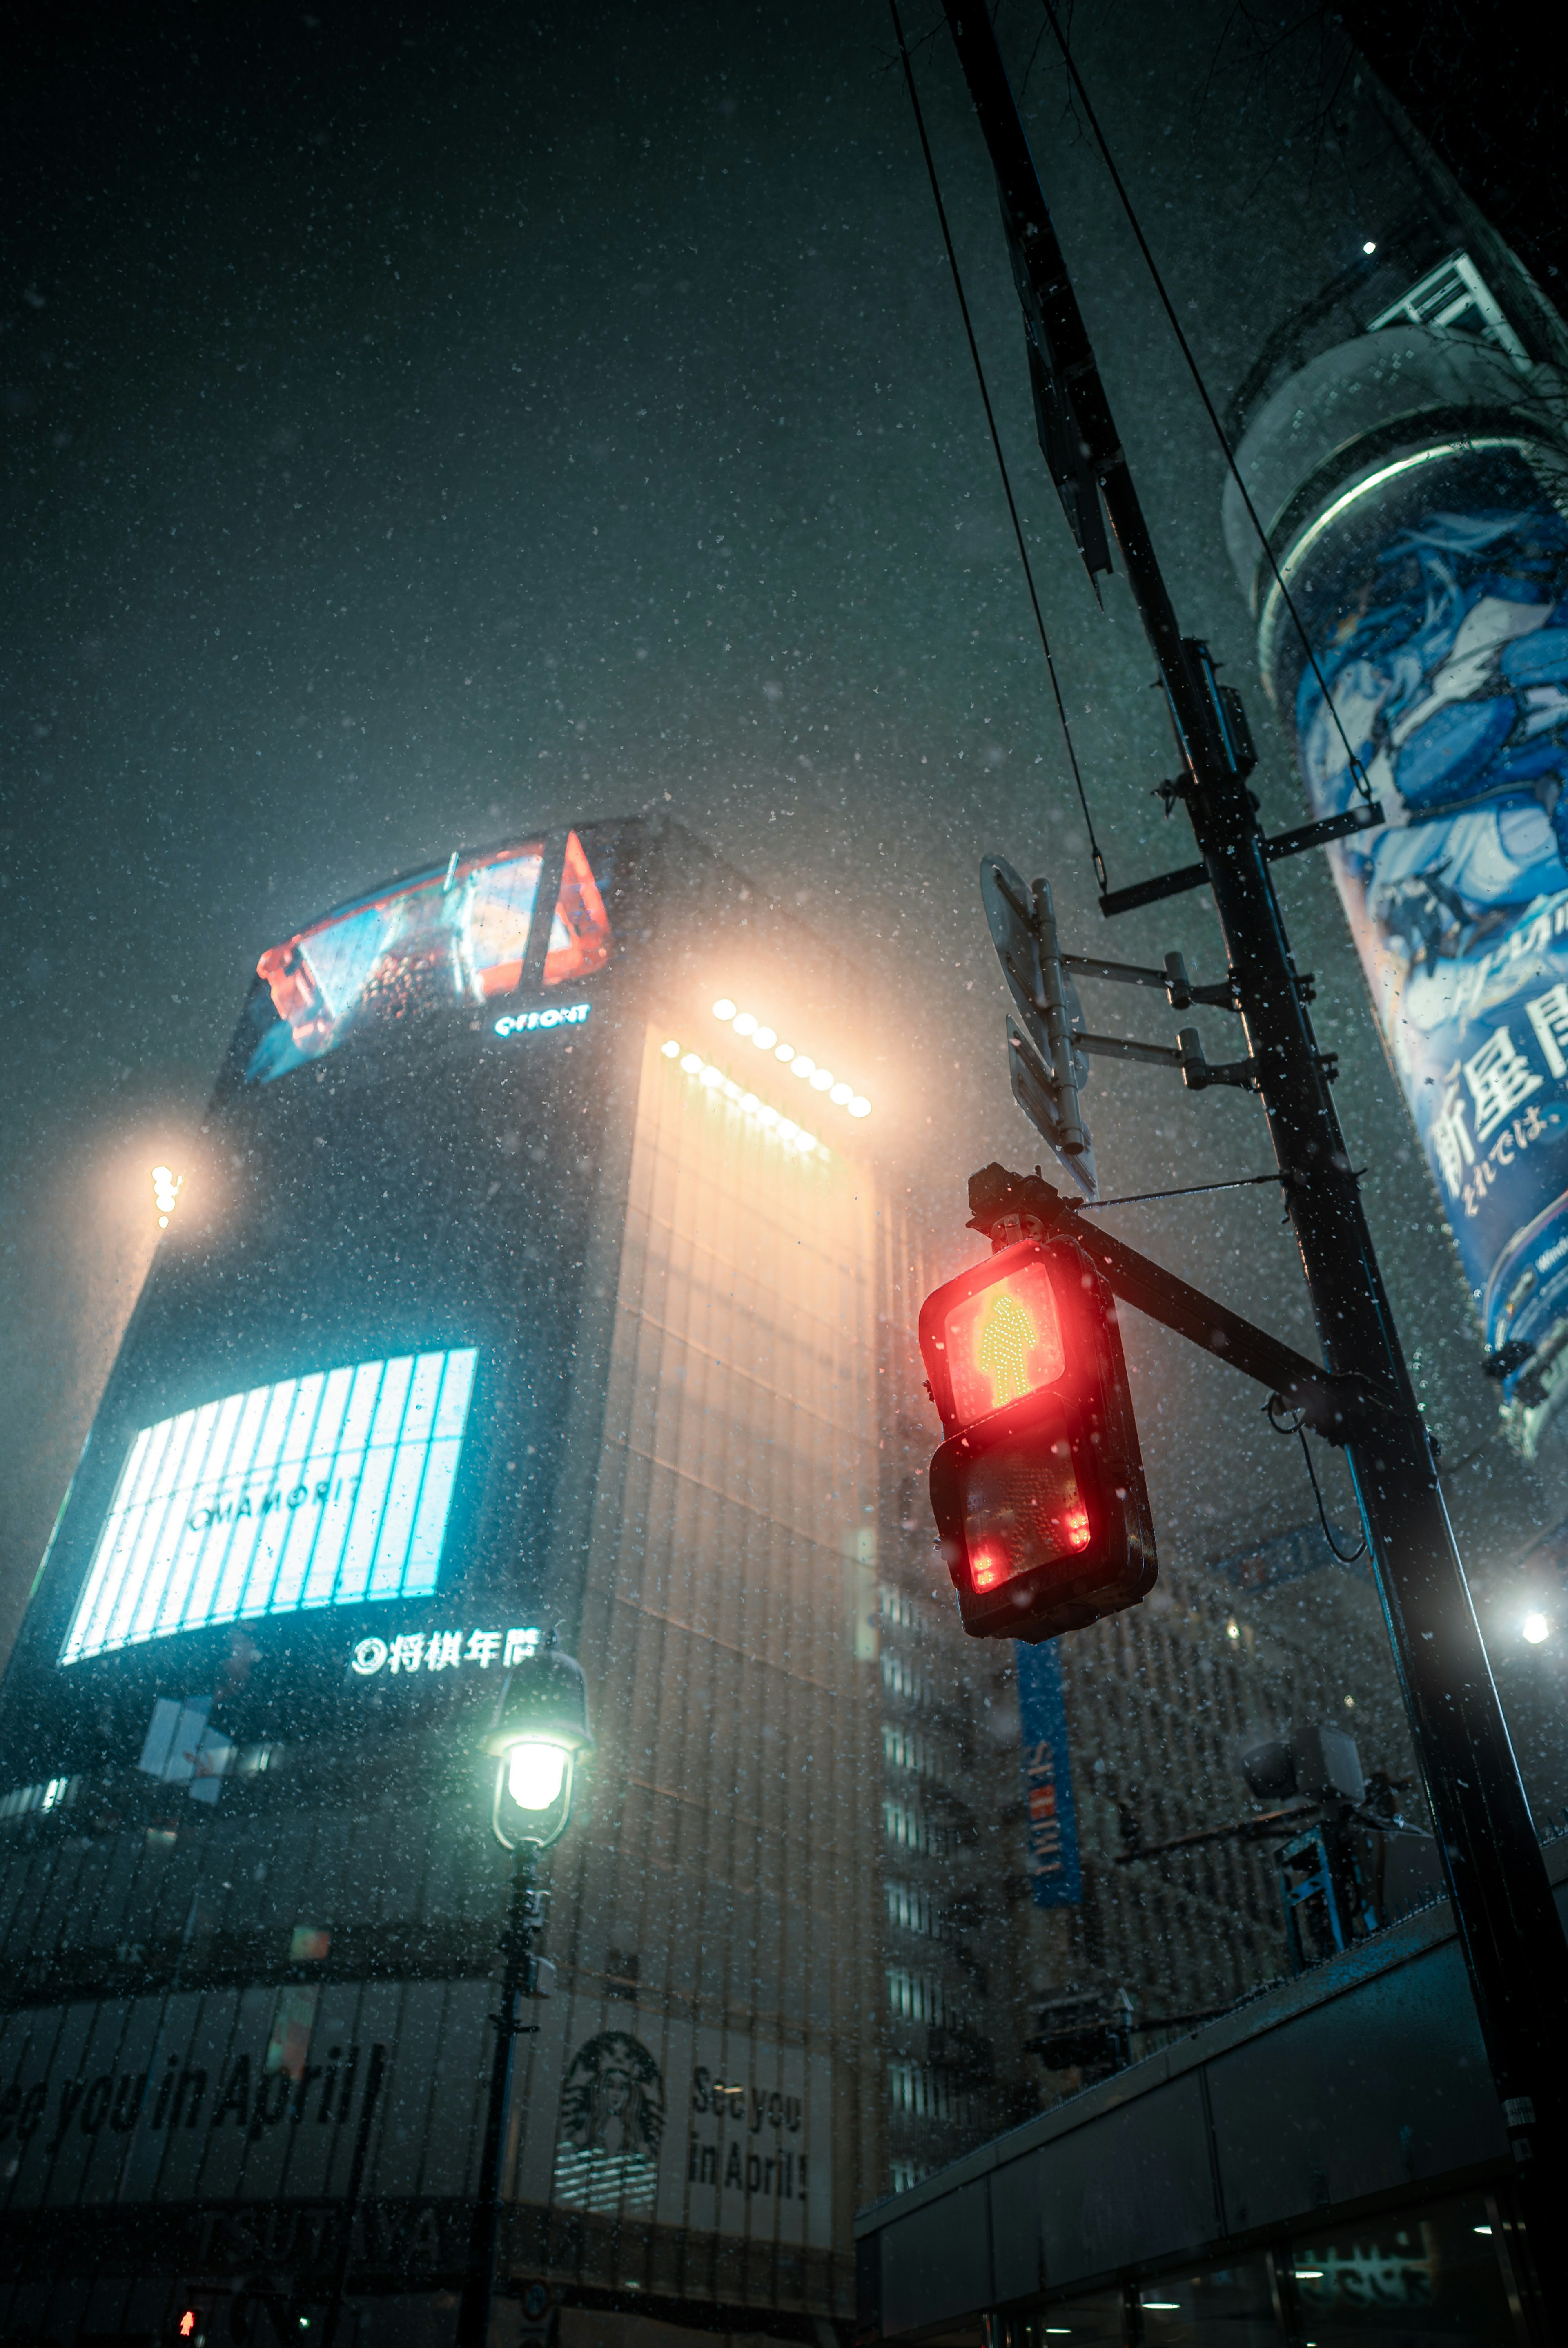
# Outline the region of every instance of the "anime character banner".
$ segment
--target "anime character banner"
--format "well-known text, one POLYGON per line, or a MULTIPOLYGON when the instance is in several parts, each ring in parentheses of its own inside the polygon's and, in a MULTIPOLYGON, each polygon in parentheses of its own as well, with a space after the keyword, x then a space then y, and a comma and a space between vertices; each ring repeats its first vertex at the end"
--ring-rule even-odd
POLYGON ((1272 677, 1282 708, 1293 708, 1302 769, 1317 814, 1345 810, 1357 796, 1352 754, 1383 811, 1384 826, 1328 850, 1389 1049, 1454 1236, 1516 1438, 1527 1452, 1568 1386, 1568 526, 1548 479, 1516 448, 1471 447, 1439 461, 1395 469, 1323 530, 1297 570, 1296 595, 1317 657, 1317 674, 1276 625, 1280 657, 1272 677))

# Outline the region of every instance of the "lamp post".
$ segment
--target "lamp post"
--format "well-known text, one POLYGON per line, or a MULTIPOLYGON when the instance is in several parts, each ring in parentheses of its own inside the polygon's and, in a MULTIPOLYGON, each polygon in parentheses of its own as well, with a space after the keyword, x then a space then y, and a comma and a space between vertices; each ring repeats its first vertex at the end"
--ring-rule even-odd
POLYGON ((554 1968, 532 1946, 545 1921, 548 1894, 536 1888, 539 1854, 561 1837, 569 1820, 577 1765, 592 1748, 583 1674, 575 1660, 548 1649, 511 1673, 502 1691, 494 1727, 483 1745, 497 1765, 491 1821, 497 1840, 514 1854, 506 1918, 498 1943, 502 1955, 501 1993, 466 2269, 456 2325, 456 2348, 487 2348, 499 2225, 501 2174, 516 2038, 537 2029, 518 2020, 518 1998, 551 1994, 554 1968))

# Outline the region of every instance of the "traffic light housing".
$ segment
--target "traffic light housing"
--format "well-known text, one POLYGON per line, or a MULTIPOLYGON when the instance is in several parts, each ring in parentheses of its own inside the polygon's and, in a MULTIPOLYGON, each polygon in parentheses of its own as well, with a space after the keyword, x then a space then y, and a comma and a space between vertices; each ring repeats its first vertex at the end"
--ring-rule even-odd
POLYGON ((930 1463, 930 1496, 942 1551, 958 1594, 960 1619, 970 1634, 1039 1642, 1140 1601, 1157 1579, 1153 1526, 1112 1292, 1082 1248, 1069 1237, 1017 1240, 931 1294, 921 1310, 918 1341, 946 1438, 930 1463))

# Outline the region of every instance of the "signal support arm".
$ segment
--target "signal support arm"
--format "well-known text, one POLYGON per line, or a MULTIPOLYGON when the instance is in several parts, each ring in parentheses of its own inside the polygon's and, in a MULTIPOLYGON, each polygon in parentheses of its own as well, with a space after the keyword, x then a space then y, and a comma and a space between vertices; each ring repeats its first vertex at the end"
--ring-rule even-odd
POLYGON ((1234 1365, 1277 1395, 1322 1437, 1338 1445, 1368 1439, 1389 1408, 1363 1378, 1332 1375, 1129 1246, 1085 1222, 1074 1203, 1037 1175, 1019 1176, 994 1163, 969 1179, 970 1226, 992 1239, 1047 1236, 1069 1230, 1103 1274, 1116 1297, 1234 1365))

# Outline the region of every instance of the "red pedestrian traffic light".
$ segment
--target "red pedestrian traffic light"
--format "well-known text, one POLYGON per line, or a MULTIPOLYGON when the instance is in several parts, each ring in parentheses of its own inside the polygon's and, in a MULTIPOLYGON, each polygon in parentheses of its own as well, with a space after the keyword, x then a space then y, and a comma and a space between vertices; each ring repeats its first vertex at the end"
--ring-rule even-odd
POLYGON ((1153 1527, 1111 1290, 1076 1241, 1061 1238, 1019 1240, 933 1293, 921 1311, 918 1339, 946 1438, 931 1462, 930 1493, 938 1530, 966 1629, 975 1635, 1044 1640, 1139 1601, 1156 1580, 1153 1527))

